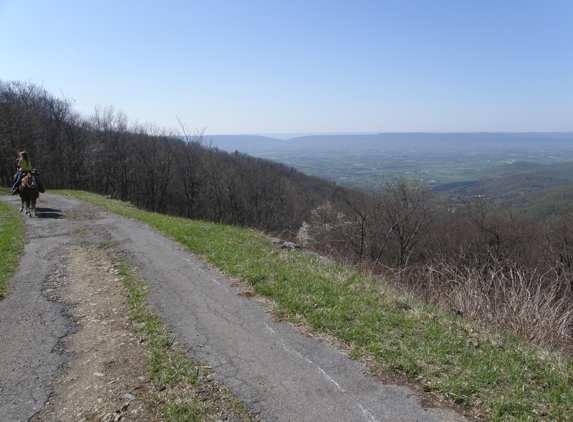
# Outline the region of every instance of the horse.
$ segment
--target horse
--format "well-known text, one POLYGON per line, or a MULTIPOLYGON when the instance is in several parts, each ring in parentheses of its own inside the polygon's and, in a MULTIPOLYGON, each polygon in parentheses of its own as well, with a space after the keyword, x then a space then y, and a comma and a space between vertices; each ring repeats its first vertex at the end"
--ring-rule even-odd
POLYGON ((37 181, 32 172, 27 172, 23 177, 19 187, 18 187, 21 200, 21 205, 20 212, 25 210, 25 214, 31 217, 36 215, 36 202, 39 195, 39 189, 37 181))

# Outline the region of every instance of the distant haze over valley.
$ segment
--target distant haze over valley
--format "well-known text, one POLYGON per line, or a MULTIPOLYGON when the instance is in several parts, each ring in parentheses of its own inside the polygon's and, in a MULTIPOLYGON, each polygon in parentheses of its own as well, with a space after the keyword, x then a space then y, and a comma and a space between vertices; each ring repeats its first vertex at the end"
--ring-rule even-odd
POLYGON ((473 133, 423 133, 413 132, 411 133, 346 134, 314 134, 298 136, 294 134, 288 134, 268 136, 258 135, 213 135, 209 136, 215 146, 220 149, 232 152, 237 151, 255 155, 272 152, 299 151, 368 150, 382 151, 417 150, 454 151, 462 152, 490 150, 494 151, 515 149, 546 150, 573 150, 573 132, 560 132, 492 133, 487 132, 473 133))
POLYGON ((551 164, 573 161, 573 132, 558 132, 498 133, 483 132, 479 133, 402 133, 354 134, 315 134, 290 137, 286 134, 270 136, 254 135, 213 135, 206 138, 213 146, 232 153, 236 151, 286 164, 306 173, 334 181, 343 186, 371 189, 402 177, 420 179, 434 186, 479 180, 485 178, 482 170, 518 162, 533 162, 543 164, 551 164))

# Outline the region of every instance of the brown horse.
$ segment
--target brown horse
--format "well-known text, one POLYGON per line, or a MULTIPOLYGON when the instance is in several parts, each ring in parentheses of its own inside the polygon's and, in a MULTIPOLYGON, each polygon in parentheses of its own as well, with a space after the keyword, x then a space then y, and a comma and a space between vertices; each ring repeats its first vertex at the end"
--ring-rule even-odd
POLYGON ((24 211, 24 207, 27 215, 31 217, 36 215, 36 202, 39 195, 39 188, 35 178, 31 172, 27 172, 23 177, 19 187, 19 194, 21 198, 21 204, 20 212, 24 211))

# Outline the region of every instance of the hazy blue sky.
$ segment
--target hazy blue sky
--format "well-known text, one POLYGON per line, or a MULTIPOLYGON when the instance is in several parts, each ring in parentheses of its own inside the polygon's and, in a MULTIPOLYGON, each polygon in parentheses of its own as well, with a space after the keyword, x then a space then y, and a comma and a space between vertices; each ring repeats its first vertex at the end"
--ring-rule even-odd
POLYGON ((151 122, 163 127, 178 127, 177 116, 191 128, 206 128, 206 134, 426 131, 573 131, 573 1, 435 0, 408 1, 324 0, 228 0, 0 0, 0 79, 27 81, 41 85, 57 96, 64 94, 76 101, 75 110, 88 115, 99 105, 123 110, 132 121, 151 122))

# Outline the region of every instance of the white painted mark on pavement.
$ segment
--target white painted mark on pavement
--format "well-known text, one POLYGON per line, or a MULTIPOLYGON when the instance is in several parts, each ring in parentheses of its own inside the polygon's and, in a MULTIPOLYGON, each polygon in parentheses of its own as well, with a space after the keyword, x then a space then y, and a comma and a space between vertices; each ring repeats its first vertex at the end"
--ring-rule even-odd
POLYGON ((317 365, 311 360, 304 356, 299 352, 295 350, 289 349, 283 341, 282 344, 285 351, 295 354, 304 360, 311 365, 316 367, 321 374, 329 381, 333 383, 341 393, 346 391, 331 377, 321 368, 317 365))
POLYGON ((216 280, 217 279, 212 278, 212 282, 213 281, 221 287, 227 292, 229 292, 229 290, 223 285, 216 280))
POLYGON ((318 366, 317 365, 318 370, 322 373, 324 377, 335 385, 339 391, 344 392, 346 391, 331 377, 321 368, 318 366))
POLYGON ((374 418, 372 414, 365 409, 359 402, 358 404, 357 404, 360 409, 365 417, 367 417, 370 422, 378 422, 377 419, 374 418))
MULTIPOLYGON (((324 377, 326 379, 335 385, 338 390, 343 393, 347 392, 330 376, 321 368, 312 361, 298 351, 288 348, 283 339, 282 343, 283 349, 288 352, 294 354, 305 361, 309 364, 316 367, 318 370, 324 377)), ((365 418, 370 422, 378 422, 368 410, 367 410, 359 403, 356 404, 360 410, 365 418)), ((275 330, 267 324, 265 322, 265 328, 273 334, 276 334, 275 330)), ((228 293, 228 289, 214 278, 211 280, 227 291, 228 293)), ((182 258, 186 261, 190 263, 190 260, 186 258, 182 258)), ((193 268, 195 270, 197 269, 193 268)))

